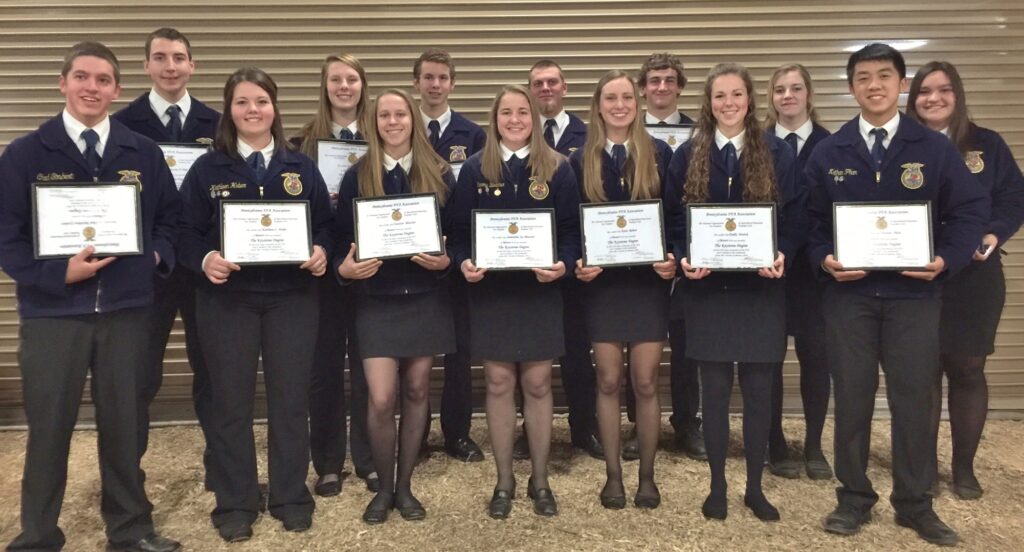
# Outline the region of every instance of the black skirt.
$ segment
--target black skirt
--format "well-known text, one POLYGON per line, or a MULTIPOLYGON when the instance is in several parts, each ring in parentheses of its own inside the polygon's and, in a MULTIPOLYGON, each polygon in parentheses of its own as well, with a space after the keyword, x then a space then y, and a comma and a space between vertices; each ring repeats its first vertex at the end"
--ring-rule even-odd
POLYGON ((999 252, 997 250, 986 262, 973 262, 943 285, 943 304, 940 322, 940 346, 942 354, 957 356, 987 356, 995 351, 994 343, 998 325, 1006 298, 1006 286, 999 252))
POLYGON ((472 359, 508 362, 550 360, 564 355, 563 309, 561 289, 558 282, 543 284, 537 281, 533 272, 491 272, 486 275, 482 281, 469 285, 470 329, 470 351, 472 359))
POLYGON ((650 266, 607 268, 594 280, 583 284, 584 294, 584 308, 587 332, 591 342, 652 342, 663 341, 667 338, 671 281, 660 278, 650 266))
POLYGON ((429 292, 409 295, 372 295, 361 293, 357 295, 355 322, 359 354, 362 359, 380 357, 401 358, 431 356, 455 351, 454 323, 448 294, 446 288, 440 287, 429 292))
POLYGON ((682 284, 684 315, 686 330, 686 357, 699 361, 726 362, 782 362, 786 353, 785 308, 785 284, 781 281, 766 281, 764 285, 746 289, 722 289, 709 286, 694 286, 682 284))

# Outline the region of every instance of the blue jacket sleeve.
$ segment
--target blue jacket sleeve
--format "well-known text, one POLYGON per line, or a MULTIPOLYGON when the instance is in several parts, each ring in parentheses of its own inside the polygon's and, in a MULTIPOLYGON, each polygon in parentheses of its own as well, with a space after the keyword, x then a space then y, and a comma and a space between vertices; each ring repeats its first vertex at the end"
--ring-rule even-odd
POLYGON ((683 203, 685 179, 688 168, 688 162, 689 148, 685 145, 676 150, 672 155, 666 173, 666 177, 663 183, 663 203, 665 211, 666 228, 669 245, 677 261, 687 256, 687 228, 686 209, 683 203))
POLYGON ((995 234, 1001 246, 1014 235, 1020 227, 1024 218, 1024 177, 1009 148, 1001 136, 996 134, 994 138, 995 144, 989 160, 994 168, 994 176, 993 187, 991 191, 991 218, 986 232, 995 234))
POLYGON ((449 230, 447 246, 449 255, 456 270, 461 270, 461 266, 464 261, 471 258, 471 211, 476 205, 477 164, 470 161, 463 166, 448 202, 446 210, 449 221, 449 230))
POLYGON ((785 256, 785 267, 791 267, 795 256, 806 241, 808 225, 806 210, 805 191, 802 186, 798 186, 795 173, 795 157, 789 147, 782 143, 775 150, 775 169, 778 194, 778 248, 785 256))
POLYGON ((358 194, 358 167, 361 165, 357 164, 348 169, 342 179, 337 203, 335 207, 334 220, 337 249, 334 253, 332 263, 333 273, 341 283, 346 284, 350 282, 341 277, 338 270, 348 255, 354 240, 353 201, 358 194))
POLYGON ((209 252, 220 249, 220 244, 216 243, 210 230, 215 225, 219 223, 219 215, 214 208, 214 203, 204 189, 201 176, 204 171, 204 158, 211 154, 207 154, 194 164, 184 178, 181 188, 182 211, 179 221, 179 252, 180 262, 198 275, 203 275, 202 261, 209 252))
MULTIPOLYGON (((806 209, 809 225, 807 254, 812 267, 820 267, 827 256, 834 254, 835 248, 833 233, 833 222, 832 199, 829 194, 826 185, 826 173, 821 160, 823 155, 816 155, 824 149, 818 147, 807 162, 804 173, 806 196, 806 209)), ((823 279, 827 277, 827 273, 817 270, 823 279)))
POLYGON ((968 265, 982 237, 991 212, 991 200, 988 194, 972 181, 973 177, 967 168, 955 146, 947 140, 942 145, 946 151, 936 153, 943 163, 942 178, 938 199, 939 205, 932 207, 941 209, 939 214, 940 228, 935 244, 935 255, 943 258, 946 268, 940 278, 947 278, 968 265))
POLYGON ((556 184, 554 201, 557 233, 557 247, 559 260, 564 263, 566 270, 565 275, 572 275, 576 262, 581 256, 581 241, 579 221, 579 214, 580 196, 576 178, 568 161, 563 159, 559 165, 553 179, 556 184))
POLYGON ((175 267, 177 261, 175 252, 178 242, 178 222, 181 216, 182 204, 181 195, 177 189, 171 173, 166 163, 161 161, 165 158, 159 148, 155 147, 154 157, 159 158, 157 180, 146 189, 146 193, 153 193, 152 186, 156 187, 155 193, 157 200, 152 240, 154 249, 160 257, 160 262, 155 269, 155 273, 162 277, 167 277, 175 267))

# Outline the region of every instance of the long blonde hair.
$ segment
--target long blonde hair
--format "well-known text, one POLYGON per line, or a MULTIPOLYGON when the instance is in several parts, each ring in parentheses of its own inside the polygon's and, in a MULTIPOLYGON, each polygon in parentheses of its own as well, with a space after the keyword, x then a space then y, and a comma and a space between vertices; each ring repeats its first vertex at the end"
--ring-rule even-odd
POLYGON ((450 171, 449 165, 435 153, 426 136, 424 123, 419 110, 409 94, 399 89, 386 89, 373 102, 364 119, 364 130, 368 143, 368 150, 361 160, 358 170, 358 187, 360 197, 379 197, 385 195, 383 184, 384 144, 378 130, 377 119, 377 111, 381 98, 390 95, 399 97, 404 101, 412 119, 412 127, 410 139, 413 162, 408 176, 412 193, 436 193, 440 204, 444 205, 449 190, 443 177, 444 173, 450 171))
MULTIPOLYGON (((607 202, 602 177, 603 154, 607 139, 605 123, 600 113, 600 102, 604 87, 612 81, 625 79, 630 83, 636 100, 639 104, 639 91, 636 83, 630 75, 620 70, 612 70, 605 74, 599 81, 593 94, 590 109, 588 130, 582 159, 583 175, 583 192, 588 200, 598 202, 607 202)), ((659 198, 661 186, 658 173, 653 142, 646 130, 639 113, 638 104, 634 119, 630 126, 628 134, 628 156, 623 175, 625 182, 629 184, 631 201, 659 198)))
POLYGON ((526 98, 531 111, 532 129, 529 144, 530 152, 528 167, 535 178, 542 182, 551 182, 560 162, 564 161, 564 157, 550 147, 544 139, 540 126, 538 106, 525 88, 519 85, 508 84, 502 87, 494 99, 489 116, 489 124, 486 130, 487 139, 481 154, 481 172, 491 182, 503 182, 503 170, 504 164, 500 144, 501 139, 497 127, 497 116, 501 99, 507 94, 519 94, 526 98))
POLYGON ((327 56, 321 67, 321 79, 317 111, 312 120, 304 125, 297 136, 300 140, 300 151, 315 160, 317 155, 317 140, 334 138, 333 133, 332 105, 328 96, 327 90, 328 68, 335 63, 342 63, 354 69, 360 77, 361 85, 360 97, 356 107, 356 120, 360 129, 366 128, 363 121, 366 111, 368 85, 364 68, 358 59, 353 55, 342 53, 327 56))
POLYGON ((799 73, 804 83, 807 93, 807 112, 809 119, 813 123, 819 123, 818 116, 814 107, 814 99, 813 84, 808 70, 802 64, 796 63, 781 66, 774 72, 769 81, 767 91, 767 114, 764 127, 768 130, 773 130, 778 120, 778 113, 773 102, 774 88, 778 80, 784 75, 794 71, 799 73))
POLYGON ((746 69, 738 64, 724 63, 711 68, 706 79, 700 112, 692 140, 692 150, 684 187, 685 202, 693 203, 706 202, 710 196, 709 190, 710 178, 710 158, 715 138, 717 123, 712 111, 712 88, 715 80, 724 75, 737 75, 743 80, 748 97, 747 112, 743 122, 745 130, 743 152, 740 161, 744 189, 742 198, 747 202, 777 202, 778 192, 773 159, 762 127, 756 118, 755 95, 751 77, 746 69))

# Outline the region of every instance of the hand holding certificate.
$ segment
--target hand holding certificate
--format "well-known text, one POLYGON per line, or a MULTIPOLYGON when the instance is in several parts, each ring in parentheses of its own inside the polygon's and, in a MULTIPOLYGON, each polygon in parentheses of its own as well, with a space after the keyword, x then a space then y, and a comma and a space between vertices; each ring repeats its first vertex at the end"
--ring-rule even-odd
POLYGON ((32 190, 33 223, 35 259, 72 257, 88 246, 93 246, 95 256, 139 255, 143 250, 143 245, 138 183, 133 182, 111 183, 33 183, 32 190))
POLYGON ((933 261, 930 202, 906 203, 868 203, 837 203, 833 204, 834 224, 835 260, 842 264, 843 270, 867 270, 914 271, 926 269, 933 261))
POLYGON ((548 269, 556 264, 554 213, 554 209, 513 210, 472 210, 472 262, 478 269, 501 270, 524 270, 538 268, 548 269))
POLYGON ((614 266, 647 265, 663 261, 666 257, 664 228, 660 200, 647 201, 585 204, 580 206, 580 216, 583 241, 583 266, 614 266))
POLYGON ((408 258, 423 253, 434 255, 443 255, 445 251, 440 222, 440 214, 436 193, 394 195, 371 198, 356 198, 353 202, 353 215, 355 223, 356 261, 369 259, 408 258))
POLYGON ((221 201, 221 251, 224 259, 238 265, 302 264, 309 260, 313 253, 308 201, 221 201))
POLYGON ((366 152, 368 147, 365 141, 357 141, 323 140, 317 140, 317 164, 331 197, 332 201, 337 199, 342 178, 347 170, 359 160, 366 152))
POLYGON ((689 245, 689 265, 695 268, 703 268, 721 271, 754 271, 775 266, 777 258, 775 205, 751 203, 737 204, 709 204, 689 204, 687 210, 689 245))
POLYGON ((170 169, 177 188, 180 190, 183 180, 191 167, 199 157, 205 154, 209 149, 206 145, 198 144, 183 144, 161 143, 159 146, 163 152, 166 161, 170 169))

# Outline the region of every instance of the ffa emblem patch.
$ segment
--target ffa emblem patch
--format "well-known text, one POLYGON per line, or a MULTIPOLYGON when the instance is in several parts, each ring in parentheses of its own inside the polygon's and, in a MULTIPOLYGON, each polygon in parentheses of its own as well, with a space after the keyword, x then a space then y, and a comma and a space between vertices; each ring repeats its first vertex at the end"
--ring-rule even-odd
POLYGON ((626 227, 628 223, 625 217, 623 216, 619 216, 616 221, 616 226, 621 229, 626 227))
POLYGON ((299 173, 292 173, 282 173, 281 175, 283 179, 283 186, 285 190, 289 195, 296 196, 300 195, 302 192, 302 185, 299 173))
POLYGON ((965 159, 966 165, 972 174, 977 174, 983 171, 985 167, 984 161, 980 156, 984 153, 981 151, 968 151, 965 155, 965 159))
POLYGON ((513 235, 518 233, 519 230, 517 224, 513 221, 508 227, 508 232, 513 235))
POLYGON ((724 227, 727 231, 731 232, 736 230, 737 226, 734 219, 732 218, 727 218, 726 223, 725 221, 724 227))
POLYGON ((140 178, 141 173, 139 171, 129 170, 121 170, 117 172, 122 177, 118 180, 121 182, 132 182, 136 183, 138 187, 140 192, 142 191, 142 184, 140 178))
POLYGON ((877 229, 882 230, 883 230, 887 229, 888 225, 886 220, 884 216, 878 216, 875 225, 877 229))
POLYGON ((207 146, 211 146, 213 143, 213 138, 201 137, 196 139, 196 142, 207 146))
POLYGON ((260 223, 263 227, 267 227, 271 226, 273 221, 269 214, 264 214, 261 218, 260 223))
POLYGON ((450 150, 449 162, 463 162, 467 160, 466 150, 466 146, 460 146, 456 145, 450 147, 451 151, 450 150))
POLYGON ((530 184, 528 188, 530 196, 536 200, 543 200, 547 198, 550 191, 547 183, 537 181, 536 177, 530 177, 530 184))
POLYGON ((569 156, 570 155, 578 150, 578 148, 576 147, 572 147, 568 149, 569 156))
POLYGON ((901 182, 904 187, 910 190, 916 190, 920 188, 924 185, 924 176, 920 169, 925 165, 922 163, 907 163, 900 166, 905 169, 901 175, 901 182))

